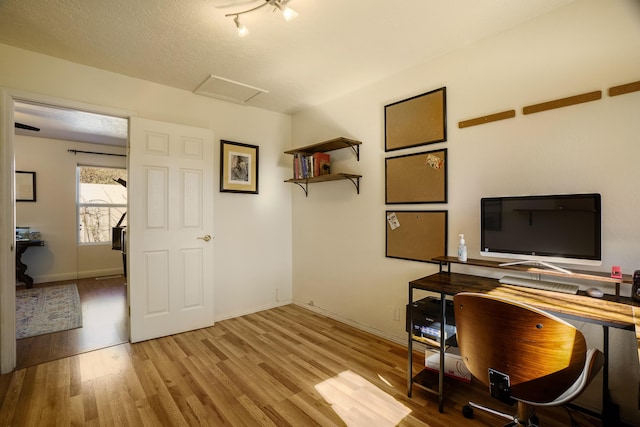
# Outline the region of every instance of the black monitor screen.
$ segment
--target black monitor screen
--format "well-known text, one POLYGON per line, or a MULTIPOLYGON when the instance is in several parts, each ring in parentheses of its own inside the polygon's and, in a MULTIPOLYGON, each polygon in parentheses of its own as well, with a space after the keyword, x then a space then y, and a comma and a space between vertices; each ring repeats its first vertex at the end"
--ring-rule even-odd
POLYGON ((527 196, 482 198, 481 203, 481 253, 513 254, 593 260, 601 261, 601 194, 576 194, 569 195, 527 196))

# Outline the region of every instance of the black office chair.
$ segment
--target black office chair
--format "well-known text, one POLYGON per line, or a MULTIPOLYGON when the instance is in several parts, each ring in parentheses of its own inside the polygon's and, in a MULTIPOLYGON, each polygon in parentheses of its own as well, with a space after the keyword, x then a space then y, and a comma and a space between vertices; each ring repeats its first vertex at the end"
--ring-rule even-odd
POLYGON ((467 418, 473 417, 473 408, 482 409, 509 420, 508 426, 533 426, 537 421, 535 406, 558 406, 570 402, 580 394, 598 372, 604 363, 604 354, 596 349, 587 349, 583 334, 573 326, 559 318, 531 306, 486 294, 461 293, 454 296, 454 309, 460 353, 466 366, 473 376, 489 387, 491 396, 510 404, 517 402, 517 413, 512 415, 493 410, 471 402, 462 411, 467 418))

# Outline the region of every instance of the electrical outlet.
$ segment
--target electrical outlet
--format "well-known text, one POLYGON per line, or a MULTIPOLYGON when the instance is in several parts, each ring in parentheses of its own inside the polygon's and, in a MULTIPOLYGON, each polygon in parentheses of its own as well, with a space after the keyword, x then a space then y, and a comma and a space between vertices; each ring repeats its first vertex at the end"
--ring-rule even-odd
POLYGON ((314 301, 312 300, 310 300, 308 304, 311 306, 314 306, 314 301))
POLYGON ((393 310, 393 320, 395 321, 399 321, 399 309, 396 305, 393 310))

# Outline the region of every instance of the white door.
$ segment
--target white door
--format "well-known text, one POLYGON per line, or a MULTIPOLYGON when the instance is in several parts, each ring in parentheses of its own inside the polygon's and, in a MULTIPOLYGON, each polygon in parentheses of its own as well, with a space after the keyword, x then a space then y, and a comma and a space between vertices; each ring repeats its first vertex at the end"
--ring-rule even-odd
POLYGON ((213 131, 137 118, 132 118, 130 132, 129 175, 127 186, 129 191, 128 212, 128 280, 130 311, 130 335, 131 343, 209 326, 214 323, 213 302, 213 206, 213 131))

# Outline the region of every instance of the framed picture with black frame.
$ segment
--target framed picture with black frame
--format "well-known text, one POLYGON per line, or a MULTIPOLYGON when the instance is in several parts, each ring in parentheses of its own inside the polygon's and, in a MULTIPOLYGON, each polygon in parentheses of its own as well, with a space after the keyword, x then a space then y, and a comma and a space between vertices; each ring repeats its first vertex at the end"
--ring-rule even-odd
POLYGON ((386 257, 417 261, 434 263, 433 258, 447 254, 448 226, 448 211, 444 210, 434 211, 386 211, 386 257))
POLYGON ((447 149, 430 151, 385 158, 385 204, 416 203, 447 203, 447 149))
POLYGON ((220 163, 220 192, 228 192, 254 194, 258 194, 259 190, 258 183, 259 151, 259 147, 252 145, 236 142, 221 140, 220 163))
POLYGON ((36 172, 20 171, 15 171, 15 196, 16 202, 36 202, 36 172))
POLYGON ((438 89, 390 104, 385 106, 385 148, 386 152, 405 148, 447 141, 446 112, 446 86, 438 89))

